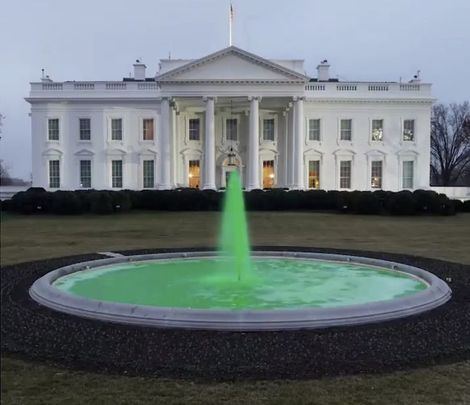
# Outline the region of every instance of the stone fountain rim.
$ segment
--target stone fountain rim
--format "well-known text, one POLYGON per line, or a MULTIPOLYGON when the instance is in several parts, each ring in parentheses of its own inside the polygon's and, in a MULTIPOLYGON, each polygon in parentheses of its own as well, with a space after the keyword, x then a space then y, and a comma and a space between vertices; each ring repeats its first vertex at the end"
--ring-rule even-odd
POLYGON ((48 273, 35 281, 29 291, 30 297, 38 303, 54 310, 79 317, 130 325, 164 328, 175 328, 232 331, 263 331, 315 329, 366 324, 392 320, 419 314, 433 309, 447 302, 451 297, 451 290, 445 282, 430 272, 411 265, 369 257, 344 254, 282 250, 284 251, 253 251, 253 257, 276 257, 325 260, 369 265, 402 272, 425 281, 429 285, 427 289, 409 296, 384 301, 329 308, 314 308, 267 310, 228 310, 172 308, 117 303, 88 299, 62 291, 52 285, 54 281, 63 276, 79 271, 112 264, 140 261, 215 257, 218 253, 214 251, 184 251, 164 253, 141 254, 86 261, 59 268, 48 273))

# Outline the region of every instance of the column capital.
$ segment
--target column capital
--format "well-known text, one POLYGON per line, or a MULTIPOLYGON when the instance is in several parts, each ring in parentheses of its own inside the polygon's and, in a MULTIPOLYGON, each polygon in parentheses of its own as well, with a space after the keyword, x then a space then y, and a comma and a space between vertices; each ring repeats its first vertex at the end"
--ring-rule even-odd
POLYGON ((206 102, 210 100, 213 100, 215 102, 217 101, 217 97, 215 96, 203 96, 202 99, 205 103, 206 102))
POLYGON ((306 100, 305 99, 305 97, 303 96, 293 96, 292 100, 295 102, 302 101, 306 100))
POLYGON ((248 100, 250 101, 254 100, 261 101, 262 99, 262 97, 260 96, 248 96, 248 100))

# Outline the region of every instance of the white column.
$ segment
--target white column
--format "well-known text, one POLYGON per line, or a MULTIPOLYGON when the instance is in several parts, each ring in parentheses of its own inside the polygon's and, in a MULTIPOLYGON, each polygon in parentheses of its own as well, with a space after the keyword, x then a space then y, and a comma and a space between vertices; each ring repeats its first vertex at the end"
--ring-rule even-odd
POLYGON ((206 103, 205 122, 204 157, 203 168, 203 180, 202 189, 216 189, 215 178, 215 135, 214 112, 214 97, 208 97, 203 99, 206 103))
POLYGON ((294 102, 294 118, 295 122, 294 143, 294 174, 293 189, 304 189, 304 153, 303 149, 304 139, 304 111, 303 98, 298 97, 294 102))
POLYGON ((168 97, 164 97, 161 101, 160 126, 159 141, 159 180, 158 189, 171 189, 170 172, 171 174, 170 145, 170 101, 168 97))
POLYGON ((295 155, 295 147, 294 143, 295 125, 294 114, 293 103, 289 103, 288 117, 288 130, 287 134, 288 138, 287 143, 288 147, 287 148, 287 157, 288 161, 287 164, 287 187, 293 188, 294 180, 295 155))
POLYGON ((260 186, 260 178, 259 171, 260 173, 259 156, 259 97, 249 97, 250 103, 249 131, 248 150, 248 160, 247 164, 248 168, 247 184, 246 188, 249 190, 262 188, 260 186))

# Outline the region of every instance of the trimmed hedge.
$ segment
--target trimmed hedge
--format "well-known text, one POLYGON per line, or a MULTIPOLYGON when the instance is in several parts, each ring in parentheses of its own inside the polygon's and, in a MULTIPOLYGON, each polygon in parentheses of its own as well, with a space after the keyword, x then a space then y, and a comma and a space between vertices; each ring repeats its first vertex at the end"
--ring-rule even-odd
MULTIPOLYGON (((335 191, 313 190, 304 191, 292 190, 273 189, 265 191, 261 190, 244 191, 245 207, 250 211, 261 210, 278 211, 283 210, 328 211, 369 215, 453 215, 457 212, 470 212, 470 201, 462 202, 448 199, 445 195, 426 190, 392 192, 388 191, 335 191)), ((132 190, 112 191, 81 190, 48 192, 43 189, 34 188, 16 194, 8 204, 3 204, 10 210, 26 214, 50 213, 64 215, 72 215, 88 212, 99 214, 109 214, 128 211, 132 209, 170 211, 214 211, 222 209, 224 193, 211 190, 201 190, 184 188, 175 190, 150 190, 136 191, 132 190)))

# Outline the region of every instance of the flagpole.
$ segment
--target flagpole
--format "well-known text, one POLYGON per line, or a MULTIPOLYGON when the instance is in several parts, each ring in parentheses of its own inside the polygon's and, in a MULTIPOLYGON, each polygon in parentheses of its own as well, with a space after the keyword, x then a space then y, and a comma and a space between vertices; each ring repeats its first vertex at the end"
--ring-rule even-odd
POLYGON ((230 2, 229 17, 229 46, 232 46, 232 26, 233 10, 232 5, 230 2))

